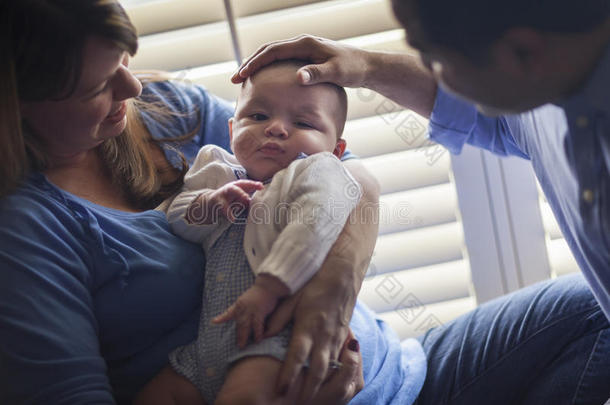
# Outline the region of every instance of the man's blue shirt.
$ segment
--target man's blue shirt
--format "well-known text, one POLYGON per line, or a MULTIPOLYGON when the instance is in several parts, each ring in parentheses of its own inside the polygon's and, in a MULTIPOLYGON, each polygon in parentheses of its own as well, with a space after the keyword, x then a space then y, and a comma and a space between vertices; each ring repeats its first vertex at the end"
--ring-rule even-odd
POLYGON ((584 275, 606 315, 610 320, 610 181, 608 173, 610 161, 610 47, 609 45, 586 83, 575 93, 557 105, 548 104, 524 113, 494 118, 483 116, 471 104, 457 99, 439 88, 435 105, 429 124, 430 138, 444 145, 453 153, 459 153, 465 143, 484 148, 500 155, 515 155, 530 159, 537 177, 569 246, 584 275))

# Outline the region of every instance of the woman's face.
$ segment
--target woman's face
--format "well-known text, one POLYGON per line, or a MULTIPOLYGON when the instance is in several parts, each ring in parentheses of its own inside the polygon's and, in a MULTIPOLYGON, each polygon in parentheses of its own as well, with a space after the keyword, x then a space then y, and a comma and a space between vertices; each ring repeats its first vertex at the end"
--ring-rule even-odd
POLYGON ((126 128, 126 100, 139 95, 142 88, 141 84, 128 70, 128 55, 110 41, 99 37, 90 37, 85 43, 83 53, 82 72, 75 92, 68 98, 59 101, 47 100, 39 102, 21 103, 21 114, 35 133, 41 139, 52 162, 69 161, 96 147, 105 140, 117 136, 126 128))

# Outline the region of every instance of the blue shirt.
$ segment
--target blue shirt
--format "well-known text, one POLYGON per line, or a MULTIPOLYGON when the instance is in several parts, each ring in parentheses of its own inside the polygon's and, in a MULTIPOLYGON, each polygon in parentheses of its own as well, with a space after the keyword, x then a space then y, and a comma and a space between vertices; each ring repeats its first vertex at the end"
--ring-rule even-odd
MULTIPOLYGON (((0 200, 0 403, 48 403, 53 404, 130 403, 134 394, 167 363, 169 350, 195 339, 201 307, 204 259, 201 247, 172 235, 164 213, 152 210, 136 213, 129 213, 100 206, 57 188, 40 173, 35 173, 13 194, 0 200)), ((425 374, 425 358, 421 346, 414 340, 401 343, 385 325, 360 304, 356 308, 351 325, 360 341, 364 360, 363 368, 367 386, 353 402, 357 404, 383 403, 410 404, 420 390, 425 374)), ((145 123, 155 138, 181 135, 197 129, 195 137, 186 144, 177 145, 189 161, 194 158, 200 146, 210 143, 229 148, 227 119, 233 114, 230 105, 208 94, 200 87, 161 82, 148 85, 142 97, 162 100, 176 112, 195 111, 193 115, 175 115, 161 125, 145 114, 145 123)), ((166 156, 177 165, 175 153, 167 147, 166 156)))
POLYGON ((483 116, 469 103, 459 100, 439 89, 429 125, 429 134, 431 139, 444 145, 453 153, 459 153, 465 143, 484 148, 501 155, 514 155, 530 159, 537 177, 572 252, 600 305, 610 320, 610 181, 608 173, 610 166, 610 46, 608 46, 586 83, 574 94, 557 105, 548 104, 524 113, 493 118, 483 116))

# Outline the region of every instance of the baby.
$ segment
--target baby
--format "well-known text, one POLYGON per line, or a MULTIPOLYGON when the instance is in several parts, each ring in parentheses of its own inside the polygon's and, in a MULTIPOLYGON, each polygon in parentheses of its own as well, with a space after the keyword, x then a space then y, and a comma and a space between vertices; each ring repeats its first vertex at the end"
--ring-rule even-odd
POLYGON ((148 404, 165 396, 177 404, 203 402, 180 388, 185 384, 183 376, 198 389, 206 403, 244 403, 244 398, 256 398, 263 403, 292 403, 297 393, 294 389, 284 398, 274 392, 276 377, 287 349, 290 336, 290 327, 275 336, 264 338, 264 321, 283 298, 299 290, 318 270, 361 196, 360 187, 339 161, 345 149, 345 142, 341 137, 346 118, 347 104, 345 90, 332 84, 304 86, 297 82, 296 70, 305 64, 297 61, 281 61, 264 68, 244 83, 238 99, 234 117, 228 121, 233 155, 216 146, 209 145, 202 148, 186 176, 184 189, 173 201, 168 211, 168 220, 177 234, 202 244, 206 254, 206 264, 202 312, 197 340, 172 352, 170 356, 171 369, 161 373, 168 381, 156 382, 156 392, 148 384, 148 404), (162 386, 173 392, 163 393, 162 386))

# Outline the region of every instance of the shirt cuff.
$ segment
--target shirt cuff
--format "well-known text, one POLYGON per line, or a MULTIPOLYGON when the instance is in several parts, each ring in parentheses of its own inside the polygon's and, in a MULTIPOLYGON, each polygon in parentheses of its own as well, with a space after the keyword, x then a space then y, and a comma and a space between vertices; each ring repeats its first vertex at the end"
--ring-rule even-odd
POLYGON ((444 146, 453 154, 459 154, 470 136, 473 128, 476 122, 477 111, 473 104, 459 99, 445 91, 439 85, 433 110, 429 120, 428 131, 429 139, 444 146))

